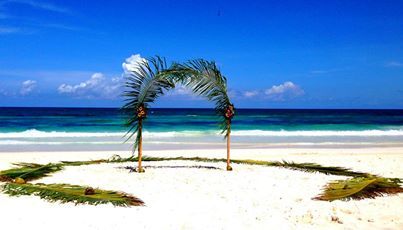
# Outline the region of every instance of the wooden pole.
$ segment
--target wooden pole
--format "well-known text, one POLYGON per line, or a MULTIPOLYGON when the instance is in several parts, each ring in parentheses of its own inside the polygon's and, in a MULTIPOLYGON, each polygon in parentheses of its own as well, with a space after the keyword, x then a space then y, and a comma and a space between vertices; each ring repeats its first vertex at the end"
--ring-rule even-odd
POLYGON ((228 132, 227 139, 227 171, 232 171, 232 168, 230 164, 230 135, 231 131, 230 127, 231 123, 230 125, 230 119, 227 119, 227 134, 228 132))
POLYGON ((140 138, 139 140, 138 147, 138 173, 142 173, 146 171, 142 168, 142 119, 139 119, 139 130, 138 130, 140 138))

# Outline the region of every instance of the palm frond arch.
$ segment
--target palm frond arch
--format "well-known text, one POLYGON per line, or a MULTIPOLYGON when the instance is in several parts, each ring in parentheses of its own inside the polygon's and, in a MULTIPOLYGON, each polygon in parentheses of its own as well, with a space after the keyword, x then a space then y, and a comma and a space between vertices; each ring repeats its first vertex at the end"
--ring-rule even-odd
POLYGON ((142 157, 142 133, 143 121, 147 116, 148 106, 167 91, 174 88, 176 84, 181 84, 192 90, 192 92, 206 98, 210 101, 215 102, 215 109, 217 114, 220 118, 221 133, 225 134, 227 142, 227 170, 231 172, 230 159, 230 143, 231 121, 235 113, 234 107, 230 100, 228 93, 226 77, 222 75, 215 62, 201 59, 192 60, 185 63, 174 63, 168 67, 164 58, 156 57, 145 59, 126 72, 126 90, 123 95, 125 98, 126 103, 122 108, 128 113, 129 117, 126 123, 129 129, 127 133, 128 140, 135 135, 134 150, 137 148, 138 152, 138 172, 145 172, 141 165, 142 157))

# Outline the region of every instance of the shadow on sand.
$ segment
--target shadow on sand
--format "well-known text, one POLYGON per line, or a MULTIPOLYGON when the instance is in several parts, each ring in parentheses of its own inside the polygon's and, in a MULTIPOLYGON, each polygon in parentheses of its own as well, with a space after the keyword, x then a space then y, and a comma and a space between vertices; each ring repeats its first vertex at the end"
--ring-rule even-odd
MULTIPOLYGON (((171 166, 167 165, 169 166, 143 166, 143 168, 148 169, 154 169, 165 168, 172 169, 183 168, 187 168, 192 169, 190 168, 201 169, 218 170, 222 170, 222 169, 217 167, 211 166, 202 166, 198 165, 190 166, 171 166)), ((129 166, 125 166, 127 167, 120 167, 118 168, 129 170, 129 172, 137 172, 137 168, 135 167, 129 166)))

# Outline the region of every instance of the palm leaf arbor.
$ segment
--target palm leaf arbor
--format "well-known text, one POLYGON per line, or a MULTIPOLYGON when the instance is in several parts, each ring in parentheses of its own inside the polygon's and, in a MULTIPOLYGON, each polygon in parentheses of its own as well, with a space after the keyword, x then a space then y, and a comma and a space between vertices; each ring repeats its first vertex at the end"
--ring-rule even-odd
POLYGON ((182 64, 176 64, 173 68, 178 75, 177 79, 181 79, 182 83, 192 89, 194 93, 205 97, 209 100, 215 102, 216 112, 221 118, 220 124, 222 131, 221 133, 225 133, 225 137, 227 141, 227 170, 231 172, 232 168, 230 165, 230 144, 231 122, 232 119, 235 114, 235 110, 233 104, 232 104, 228 95, 227 80, 221 73, 215 62, 201 59, 195 59, 182 64), (186 79, 182 77, 186 75, 186 79))
POLYGON ((154 102, 156 98, 163 94, 164 91, 175 87, 174 83, 167 78, 163 73, 167 68, 166 60, 160 57, 155 57, 147 60, 142 59, 138 62, 133 64, 130 68, 126 68, 126 90, 123 95, 126 97, 126 103, 122 108, 129 113, 130 117, 125 124, 129 127, 128 136, 128 140, 136 134, 134 149, 138 147, 138 172, 145 172, 141 165, 142 153, 142 137, 143 121, 147 116, 148 104, 154 102))
POLYGON ((143 121, 147 115, 148 104, 154 102, 157 97, 163 95, 164 91, 174 88, 176 83, 182 84, 190 88, 194 93, 205 97, 209 100, 215 102, 217 114, 222 118, 220 123, 221 127, 227 141, 227 170, 232 170, 230 163, 230 143, 231 121, 234 115, 234 107, 231 103, 227 91, 227 81, 214 62, 211 62, 200 59, 189 61, 183 64, 176 63, 168 68, 165 59, 158 57, 147 59, 143 59, 130 69, 126 69, 126 90, 124 94, 126 98, 126 104, 122 107, 131 115, 126 124, 129 128, 128 135, 128 139, 136 135, 134 149, 138 148, 138 172, 144 172, 141 166, 142 156, 142 131, 143 121))

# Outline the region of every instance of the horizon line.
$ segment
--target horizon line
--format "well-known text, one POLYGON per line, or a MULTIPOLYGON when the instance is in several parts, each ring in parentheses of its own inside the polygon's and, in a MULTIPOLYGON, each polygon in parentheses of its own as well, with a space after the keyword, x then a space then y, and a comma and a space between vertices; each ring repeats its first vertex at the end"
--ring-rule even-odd
MULTIPOLYGON (((403 109, 399 108, 244 108, 240 107, 235 109, 250 110, 403 110, 403 109)), ((53 106, 31 106, 33 107, 27 106, 0 106, 0 108, 51 108, 70 109, 119 109, 122 107, 81 107, 63 106, 59 107, 53 106)), ((183 107, 153 107, 148 109, 198 109, 213 110, 216 108, 209 108, 203 107, 205 108, 183 107)))

